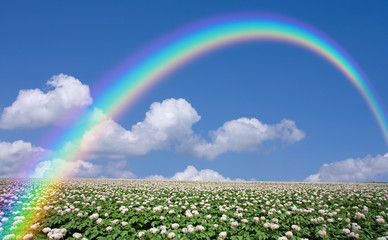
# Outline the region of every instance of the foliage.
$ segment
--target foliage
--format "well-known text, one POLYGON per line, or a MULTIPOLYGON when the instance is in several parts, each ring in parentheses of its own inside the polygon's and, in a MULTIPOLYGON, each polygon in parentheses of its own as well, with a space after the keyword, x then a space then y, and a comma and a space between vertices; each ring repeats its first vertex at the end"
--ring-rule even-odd
MULTIPOLYGON (((60 181, 58 189, 48 189, 41 197, 42 206, 40 207, 38 216, 29 225, 23 236, 30 234, 35 239, 54 239, 54 231, 58 231, 57 238, 72 239, 170 239, 228 239, 232 240, 249 239, 269 240, 274 239, 378 239, 387 236, 388 226, 385 221, 388 208, 388 184, 356 183, 332 183, 328 184, 298 183, 230 182, 194 182, 131 180, 72 179, 60 181)), ((0 205, 3 212, 7 211, 5 201, 10 198, 2 194, 0 205)), ((22 199, 34 199, 33 195, 34 191, 22 199)), ((27 183, 23 187, 40 188, 36 184, 31 186, 27 183)), ((15 215, 24 215, 27 207, 15 215)), ((24 201, 24 206, 30 206, 29 201, 24 201)))

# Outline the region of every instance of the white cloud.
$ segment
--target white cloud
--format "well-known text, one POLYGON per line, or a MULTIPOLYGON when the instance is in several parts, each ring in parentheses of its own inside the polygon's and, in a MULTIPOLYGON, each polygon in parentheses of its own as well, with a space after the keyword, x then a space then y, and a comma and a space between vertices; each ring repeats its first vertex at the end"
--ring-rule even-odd
POLYGON ((102 170, 100 166, 91 163, 86 161, 81 160, 77 160, 70 162, 66 162, 61 159, 55 159, 51 160, 46 160, 39 163, 35 168, 34 172, 32 176, 33 178, 54 177, 58 176, 65 177, 98 177, 102 170))
POLYGON ((127 162, 124 160, 120 160, 122 161, 112 161, 107 163, 103 168, 103 172, 108 174, 109 177, 117 178, 122 179, 131 179, 136 178, 136 175, 132 172, 129 170, 124 169, 127 167, 127 162))
MULTIPOLYGON (((62 151, 72 151, 76 148, 80 148, 82 153, 78 155, 84 160, 77 160, 70 163, 63 169, 56 167, 66 163, 62 160, 57 159, 43 161, 39 163, 34 172, 34 177, 48 176, 50 172, 57 174, 55 169, 61 169, 66 176, 87 177, 103 177, 132 178, 136 176, 130 171, 125 169, 126 162, 116 160, 104 165, 98 165, 85 160, 106 157, 114 159, 138 155, 144 155, 153 150, 166 149, 172 146, 178 146, 177 151, 198 158, 205 158, 212 159, 227 151, 237 151, 256 150, 264 141, 277 139, 289 143, 297 142, 305 136, 304 132, 296 128, 295 123, 289 120, 283 120, 279 123, 274 125, 263 124, 259 120, 243 118, 227 122, 221 127, 215 131, 210 132, 212 142, 207 142, 193 132, 192 125, 200 120, 201 118, 193 107, 185 99, 167 99, 160 103, 156 102, 151 105, 144 120, 132 126, 131 130, 127 130, 108 117, 101 111, 97 109, 92 113, 93 121, 100 122, 96 127, 85 133, 81 142, 68 142, 62 151)), ((5 176, 22 168, 20 164, 28 158, 35 154, 44 154, 46 150, 21 141, 17 141, 13 143, 0 142, 0 176, 5 176)), ((209 169, 198 171, 190 165, 184 172, 176 174, 172 179, 189 179, 228 180, 216 172, 209 169)), ((61 75, 52 80, 54 86, 63 86, 67 83, 57 83, 63 80, 72 82, 74 78, 61 75)), ((20 99, 24 99, 20 94, 18 99, 11 108, 15 105, 21 104, 20 99)), ((61 87, 47 93, 49 95, 56 91, 61 87)))
POLYGON ((372 181, 377 181, 383 176, 388 176, 388 153, 384 155, 377 155, 375 158, 369 155, 364 158, 360 158, 356 159, 351 158, 344 160, 322 165, 319 169, 318 173, 308 176, 304 181, 313 182, 349 182, 372 181))
MULTIPOLYGON (((82 150, 92 155, 105 156, 113 158, 117 158, 126 156, 141 155, 147 154, 149 151, 166 148, 172 143, 192 134, 192 126, 195 122, 199 121, 200 117, 192 106, 184 99, 168 99, 160 103, 156 102, 151 105, 150 109, 146 114, 145 120, 132 126, 131 130, 127 130, 111 119, 109 118, 103 121, 95 128, 85 133, 82 142, 82 150)), ((96 110, 96 115, 101 115, 102 113, 96 110)))
POLYGON ((240 118, 240 119, 229 121, 215 131, 210 132, 211 142, 208 142, 196 136, 192 136, 190 139, 185 141, 179 148, 180 151, 193 157, 213 159, 224 152, 231 151, 253 151, 258 149, 263 142, 271 140, 280 140, 287 143, 293 143, 299 141, 305 137, 305 133, 296 127, 295 122, 290 120, 283 120, 279 123, 274 125, 263 124, 257 119, 240 118))
POLYGON ((84 107, 92 103, 92 99, 90 95, 89 87, 73 77, 61 74, 54 76, 47 82, 47 86, 55 88, 45 93, 39 89, 20 90, 17 99, 13 102, 11 106, 4 108, 0 120, 0 128, 8 129, 21 128, 30 128, 46 126, 52 124, 62 121, 69 115, 68 111, 84 107))
POLYGON ((102 156, 112 158, 122 158, 127 156, 144 155, 153 150, 165 149, 177 145, 177 151, 195 158, 202 158, 213 159, 224 152, 231 151, 250 151, 257 150, 263 142, 271 140, 279 140, 286 143, 294 143, 304 138, 305 133, 296 127, 295 122, 290 120, 282 120, 279 124, 270 125, 264 124, 254 118, 242 118, 227 122, 221 127, 215 131, 210 132, 212 142, 208 142, 193 132, 192 125, 200 120, 201 118, 193 107, 185 99, 167 99, 161 103, 157 102, 153 103, 148 111, 144 120, 132 126, 131 130, 127 130, 111 119, 106 117, 101 111, 95 110, 96 119, 104 119, 93 129, 85 133, 80 146, 89 158, 97 158, 102 156))
POLYGON ((64 177, 77 177, 100 178, 111 178, 131 179, 136 177, 135 174, 130 171, 125 169, 127 164, 126 160, 121 161, 109 162, 105 164, 94 164, 88 161, 78 160, 67 162, 61 159, 54 159, 40 162, 35 168, 34 173, 32 177, 34 178, 51 177, 55 177, 59 176, 64 177))
POLYGON ((23 140, 19 140, 14 142, 0 142, 0 177, 22 177, 26 175, 30 169, 26 169, 29 163, 41 155, 42 155, 48 152, 42 148, 33 146, 31 143, 22 141, 23 140))
POLYGON ((198 170, 193 166, 189 165, 183 172, 178 172, 174 174, 174 176, 167 178, 163 176, 159 175, 154 175, 147 177, 146 178, 146 179, 159 180, 168 180, 189 181, 231 181, 230 178, 226 178, 217 172, 213 170, 209 169, 198 170))

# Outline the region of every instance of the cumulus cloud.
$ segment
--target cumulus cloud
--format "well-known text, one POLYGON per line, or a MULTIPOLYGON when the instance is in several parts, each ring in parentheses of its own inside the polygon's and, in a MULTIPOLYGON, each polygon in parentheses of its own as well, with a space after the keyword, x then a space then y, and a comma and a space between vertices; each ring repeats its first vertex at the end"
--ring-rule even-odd
POLYGON ((20 90, 17 99, 12 104, 12 105, 3 109, 0 120, 0 128, 6 129, 23 128, 30 128, 46 126, 57 122, 63 120, 63 118, 69 115, 69 111, 72 110, 82 108, 91 104, 92 100, 88 86, 81 83, 79 80, 67 75, 61 74, 54 76, 45 84, 49 87, 54 89, 47 92, 44 92, 39 89, 20 90))
POLYGON ((40 162, 35 168, 32 178, 36 178, 51 177, 56 177, 59 175, 62 177, 76 177, 99 178, 110 178, 131 179, 137 177, 130 170, 126 170, 127 162, 123 160, 121 161, 109 162, 105 164, 94 164, 88 161, 82 160, 78 160, 67 162, 61 159, 53 159, 40 162))
POLYGON ((209 169, 198 170, 193 166, 189 165, 183 172, 178 172, 174 174, 174 176, 167 178, 161 175, 154 175, 147 177, 146 178, 146 179, 157 180, 168 180, 189 181, 231 181, 231 179, 230 178, 226 178, 217 172, 213 170, 209 169))
MULTIPOLYGON (((105 119, 95 128, 85 133, 81 144, 81 148, 90 155, 105 156, 113 158, 118 158, 127 156, 142 155, 146 154, 150 151, 169 147, 171 143, 178 141, 192 134, 192 125, 201 119, 193 107, 185 99, 166 99, 162 103, 156 102, 151 105, 150 109, 146 114, 145 120, 132 126, 131 130, 127 130, 110 118, 105 119)), ((103 115, 97 109, 95 115, 103 115)))
POLYGON ((130 170, 126 170, 127 166, 127 162, 124 160, 120 160, 122 161, 112 161, 105 165, 103 169, 103 172, 107 173, 109 177, 117 178, 122 179, 131 179, 136 178, 136 175, 132 172, 130 170))
POLYGON ((157 102, 153 103, 148 111, 144 120, 132 126, 131 130, 127 130, 111 119, 106 117, 101 111, 95 110, 96 119, 103 119, 95 128, 85 133, 81 143, 81 148, 87 154, 89 158, 97 158, 102 156, 112 158, 122 158, 128 156, 144 155, 153 150, 167 149, 171 146, 177 146, 177 151, 191 157, 213 159, 223 153, 230 151, 253 151, 258 149, 264 141, 277 140, 286 143, 293 143, 299 141, 304 138, 305 134, 303 131, 297 128, 295 122, 290 120, 282 120, 279 124, 270 125, 262 123, 257 119, 253 118, 242 118, 226 122, 223 126, 214 131, 210 131, 211 140, 210 143, 194 133, 191 126, 201 118, 193 107, 185 99, 167 99, 161 103, 157 102))
POLYGON ((384 155, 377 155, 375 158, 369 155, 364 158, 360 158, 356 159, 352 158, 323 165, 319 168, 318 173, 308 176, 304 181, 313 182, 350 182, 373 181, 377 181, 383 176, 388 176, 388 153, 384 155))
POLYGON ((179 148, 180 151, 196 158, 204 158, 213 159, 224 152, 231 151, 253 151, 258 149, 263 142, 271 140, 280 140, 287 143, 293 143, 299 141, 305 137, 305 133, 301 130, 297 128, 295 122, 290 120, 282 120, 280 123, 272 125, 265 124, 254 118, 241 118, 239 119, 225 122, 223 126, 214 131, 210 132, 211 140, 210 142, 203 140, 197 136, 193 136, 184 142, 179 148))
POLYGON ((32 145, 31 143, 22 141, 23 140, 19 140, 14 142, 0 142, 0 177, 21 177, 26 176, 26 174, 29 169, 26 169, 26 165, 32 160, 48 152, 45 149, 38 147, 32 145))

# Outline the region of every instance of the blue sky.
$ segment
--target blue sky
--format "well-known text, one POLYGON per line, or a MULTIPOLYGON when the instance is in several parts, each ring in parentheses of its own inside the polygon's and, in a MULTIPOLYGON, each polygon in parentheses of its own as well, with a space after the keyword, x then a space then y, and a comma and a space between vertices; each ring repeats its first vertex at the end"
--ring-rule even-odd
MULTIPOLYGON (((386 144, 376 121, 360 94, 338 70, 315 54, 289 44, 270 42, 252 42, 224 48, 201 57, 168 76, 165 80, 137 102, 135 106, 109 126, 122 126, 120 134, 128 133, 136 123, 143 122, 146 130, 145 117, 152 103, 162 103, 155 108, 179 114, 174 108, 180 104, 189 112, 194 110, 200 118, 187 119, 191 135, 210 143, 209 131, 215 131, 227 123, 242 118, 254 118, 268 126, 280 124, 283 119, 292 120, 305 135, 290 143, 281 137, 257 143, 234 152, 231 146, 211 160, 181 149, 182 141, 170 136, 168 142, 159 142, 151 148, 144 132, 138 133, 144 138, 141 146, 148 150, 141 154, 123 150, 128 142, 112 142, 112 146, 121 146, 119 157, 113 157, 115 149, 105 145, 104 154, 96 154, 71 166, 74 176, 91 177, 117 177, 191 179, 253 179, 265 181, 388 181, 388 157, 386 144)), ((80 91, 90 88, 90 92, 83 95, 70 90, 67 94, 71 101, 79 103, 79 98, 96 99, 95 84, 120 63, 148 44, 180 27, 202 19, 229 13, 250 11, 280 14, 309 24, 332 38, 352 56, 368 76, 385 105, 388 106, 388 75, 385 64, 388 60, 388 29, 386 25, 388 5, 387 1, 376 1, 366 4, 360 1, 292 1, 279 4, 269 1, 120 1, 113 3, 106 1, 1 1, 0 6, 0 78, 1 82, 0 109, 4 121, 4 109, 14 104, 22 89, 27 90, 30 102, 39 102, 33 89, 40 89, 45 99, 52 101, 50 110, 54 115, 62 111, 55 98, 46 98, 49 91, 54 97, 56 88, 45 83, 53 77, 63 88, 71 86, 80 91)), ((12 129, 3 124, 0 130, 0 164, 2 177, 10 177, 34 152, 51 150, 40 139, 51 130, 62 127, 43 118, 30 121, 22 113, 9 121, 16 123, 12 129), (19 119, 26 120, 17 126, 19 119)), ((102 152, 97 142, 95 152, 102 152)), ((174 129, 173 134, 183 129, 174 129)))

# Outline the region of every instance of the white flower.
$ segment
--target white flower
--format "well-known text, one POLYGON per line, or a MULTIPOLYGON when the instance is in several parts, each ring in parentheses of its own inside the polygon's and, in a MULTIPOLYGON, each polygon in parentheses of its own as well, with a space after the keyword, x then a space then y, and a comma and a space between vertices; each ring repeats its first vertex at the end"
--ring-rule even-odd
POLYGON ((138 233, 138 237, 141 238, 145 233, 146 232, 142 231, 138 233))
POLYGON ((344 229, 341 231, 345 234, 349 234, 351 232, 350 229, 346 229, 348 228, 344 229))
POLYGON ((326 235, 326 231, 324 230, 320 230, 319 232, 318 230, 318 235, 322 236, 322 237, 326 235))
POLYGON ((234 228, 238 226, 238 222, 235 222, 235 221, 231 223, 231 228, 234 228))
POLYGON ((176 212, 173 210, 171 210, 167 213, 170 214, 174 214, 176 212))
POLYGON ((358 219, 365 219, 365 215, 361 213, 357 212, 356 211, 355 218, 358 219))
POLYGON ((168 235, 168 238, 171 239, 175 237, 176 236, 174 232, 170 232, 168 235))
POLYGON ((350 236, 358 239, 359 238, 359 234, 357 234, 353 232, 352 233, 351 231, 350 236))
POLYGON ((190 225, 190 226, 187 227, 187 231, 190 233, 192 233, 194 231, 194 227, 190 225))
POLYGON ((302 229, 300 227, 296 225, 292 225, 292 229, 296 231, 300 231, 302 229))
POLYGON ((360 227, 357 223, 352 223, 352 227, 355 231, 359 231, 361 229, 361 225, 360 227))
POLYGON ((114 229, 110 226, 109 225, 106 229, 106 231, 112 231, 114 229))
POLYGON ((204 231, 205 229, 203 226, 199 225, 197 226, 196 227, 196 231, 204 231))
POLYGON ((15 238, 15 234, 10 234, 6 235, 3 239, 3 240, 14 239, 15 238))
POLYGON ((227 235, 227 233, 225 232, 220 232, 219 234, 219 238, 222 239, 226 237, 227 235))
POLYGON ((179 226, 179 224, 177 223, 173 223, 175 224, 172 224, 171 228, 174 229, 178 228, 179 226))
POLYGON ((277 224, 270 224, 270 228, 273 230, 275 230, 279 228, 279 225, 277 224))
POLYGON ((35 230, 39 228, 40 224, 38 223, 35 224, 30 227, 30 228, 35 230))
POLYGON ((97 225, 98 224, 100 224, 104 221, 100 218, 96 220, 97 225))
POLYGON ((82 234, 78 233, 73 233, 73 235, 72 236, 77 239, 82 237, 82 234))
POLYGON ((163 210, 163 206, 156 206, 158 207, 154 207, 153 210, 154 213, 159 212, 161 212, 163 210))
POLYGON ((99 214, 97 213, 95 213, 89 216, 90 219, 94 219, 99 217, 99 214))
POLYGON ((57 229, 52 229, 49 233, 48 231, 47 237, 48 235, 49 239, 59 239, 63 238, 63 235, 66 231, 66 229, 62 228, 63 229, 59 229, 55 228, 57 229))
POLYGON ((29 233, 30 234, 26 234, 23 238, 24 239, 33 239, 33 234, 29 233))

